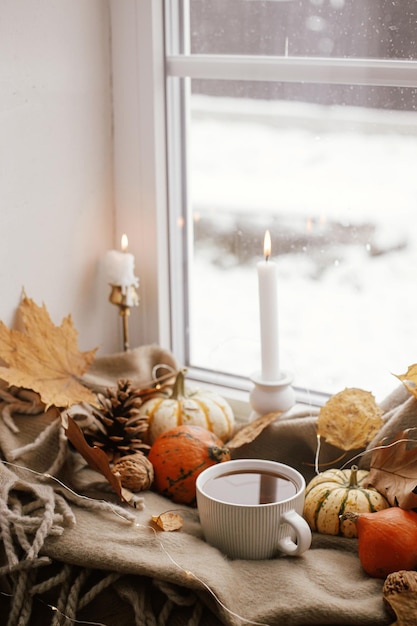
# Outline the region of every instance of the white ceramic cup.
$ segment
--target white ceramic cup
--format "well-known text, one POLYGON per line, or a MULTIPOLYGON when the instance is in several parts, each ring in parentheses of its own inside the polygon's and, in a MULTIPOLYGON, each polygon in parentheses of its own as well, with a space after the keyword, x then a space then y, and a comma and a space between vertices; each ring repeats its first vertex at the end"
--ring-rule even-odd
POLYGON ((206 541, 229 557, 236 559, 265 559, 272 558, 280 553, 297 556, 309 549, 312 537, 310 528, 302 516, 305 496, 305 479, 295 468, 278 462, 260 459, 237 459, 214 465, 204 470, 198 477, 196 482, 197 504, 201 525, 206 541), (275 476, 280 477, 280 485, 276 486, 275 476))

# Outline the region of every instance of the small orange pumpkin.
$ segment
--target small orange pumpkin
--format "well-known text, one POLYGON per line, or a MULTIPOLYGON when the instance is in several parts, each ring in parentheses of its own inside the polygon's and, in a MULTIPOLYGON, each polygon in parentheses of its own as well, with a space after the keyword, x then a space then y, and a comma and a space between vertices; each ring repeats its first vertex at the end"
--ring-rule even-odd
POLYGON ((223 443, 215 434, 200 426, 188 425, 182 425, 173 428, 161 434, 154 442, 149 452, 148 458, 154 467, 154 489, 160 494, 169 498, 174 502, 195 506, 196 500, 196 480, 199 474, 206 468, 217 463, 231 459, 229 449, 223 447, 223 443))
POLYGON ((370 576, 378 578, 385 578, 391 573, 402 570, 415 570, 417 566, 417 513, 412 510, 405 510, 395 506, 372 513, 345 514, 356 523, 358 538, 358 554, 362 567, 370 576))

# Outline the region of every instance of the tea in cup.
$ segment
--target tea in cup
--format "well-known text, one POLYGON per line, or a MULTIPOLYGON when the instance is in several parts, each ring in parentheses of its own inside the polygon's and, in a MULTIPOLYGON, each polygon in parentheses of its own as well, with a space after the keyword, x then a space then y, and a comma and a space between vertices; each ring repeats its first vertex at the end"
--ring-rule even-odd
POLYGON ((265 559, 272 558, 280 553, 296 556, 300 555, 310 547, 312 537, 310 528, 302 515, 305 495, 305 479, 295 468, 278 462, 260 459, 237 459, 214 465, 204 470, 198 477, 196 482, 197 504, 201 525, 206 541, 231 558, 240 559, 265 559))

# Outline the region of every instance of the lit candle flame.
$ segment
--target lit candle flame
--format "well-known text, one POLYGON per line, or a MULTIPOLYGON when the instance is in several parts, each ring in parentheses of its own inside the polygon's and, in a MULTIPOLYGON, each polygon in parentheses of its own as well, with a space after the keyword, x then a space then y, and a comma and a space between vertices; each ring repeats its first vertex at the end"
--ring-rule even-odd
POLYGON ((126 234, 123 234, 121 238, 121 248, 123 252, 126 252, 128 247, 128 238, 126 234))
POLYGON ((264 256, 267 261, 271 255, 271 238, 269 230, 268 229, 265 233, 264 242, 264 256))

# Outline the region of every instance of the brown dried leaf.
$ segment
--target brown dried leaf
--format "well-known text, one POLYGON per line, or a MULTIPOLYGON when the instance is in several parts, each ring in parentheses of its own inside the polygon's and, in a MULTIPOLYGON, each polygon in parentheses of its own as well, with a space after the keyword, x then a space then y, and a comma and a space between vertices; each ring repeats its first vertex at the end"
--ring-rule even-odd
POLYGON ((101 474, 107 479, 114 490, 121 500, 128 501, 123 493, 120 478, 112 472, 110 466, 106 453, 98 447, 91 447, 85 439, 82 431, 76 422, 67 413, 63 418, 65 431, 68 439, 87 462, 90 467, 101 474))
POLYGON ((58 328, 53 324, 45 306, 39 307, 30 299, 24 296, 19 308, 25 331, 10 330, 0 320, 0 356, 9 367, 0 367, 0 377, 10 384, 37 392, 47 408, 52 405, 62 408, 78 403, 84 402, 96 404, 96 396, 87 388, 78 381, 94 360, 96 350, 81 353, 77 346, 77 332, 73 326, 71 316, 66 317, 58 328))
POLYGON ((183 525, 183 521, 182 517, 178 514, 170 512, 166 512, 156 516, 152 516, 151 519, 153 523, 157 525, 157 527, 165 531, 175 531, 181 529, 183 525))
POLYGON ((417 364, 412 364, 414 365, 409 366, 407 372, 404 374, 396 375, 397 378, 402 381, 404 385, 407 389, 413 396, 417 398, 417 364))
POLYGON ((272 412, 257 418, 239 430, 231 440, 226 443, 228 449, 233 450, 250 443, 258 437, 264 429, 274 422, 283 412, 272 412))
POLYGON ((346 451, 358 449, 366 445, 378 432, 383 424, 382 417, 382 411, 376 403, 373 395, 369 392, 353 388, 348 388, 330 397, 325 405, 321 407, 318 418, 318 435, 325 438, 326 442, 346 451))
POLYGON ((417 507, 417 464, 417 428, 400 431, 392 441, 383 440, 380 448, 373 451, 370 466, 370 472, 366 479, 366 486, 372 486, 385 496, 389 503, 393 506, 399 506, 405 509, 411 509, 417 507))

